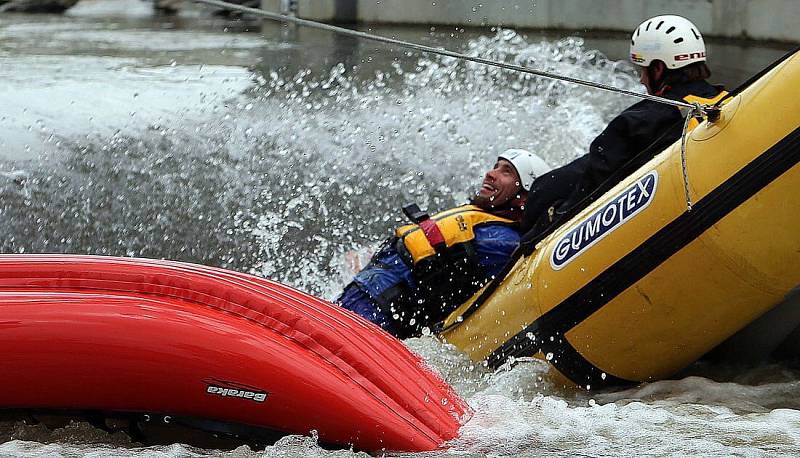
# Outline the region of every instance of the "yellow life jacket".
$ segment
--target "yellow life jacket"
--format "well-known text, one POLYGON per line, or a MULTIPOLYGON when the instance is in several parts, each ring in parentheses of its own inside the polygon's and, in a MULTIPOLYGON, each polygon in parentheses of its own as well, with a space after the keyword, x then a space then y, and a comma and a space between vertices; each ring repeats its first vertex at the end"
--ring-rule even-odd
POLYGON ((416 223, 399 227, 390 243, 403 261, 411 270, 415 284, 413 289, 404 282, 373 299, 388 316, 394 316, 397 335, 402 338, 420 333, 423 327, 439 322, 460 304, 464 302, 488 281, 474 245, 476 228, 485 224, 496 224, 516 227, 518 223, 513 220, 496 216, 472 205, 464 205, 429 217, 415 206, 415 211, 407 211, 411 206, 404 208, 404 212, 416 223))
POLYGON ((480 225, 490 223, 512 225, 518 225, 515 221, 497 216, 487 212, 474 205, 465 205, 433 215, 430 219, 434 222, 436 227, 441 234, 441 239, 431 239, 429 234, 418 224, 411 224, 400 227, 396 230, 395 235, 405 248, 405 252, 410 256, 412 264, 415 265, 424 259, 436 254, 444 249, 449 248, 472 241, 475 237, 474 228, 480 225), (438 244, 443 239, 444 246, 433 246, 438 244))
MULTIPOLYGON (((692 95, 688 95, 682 98, 686 103, 698 103, 702 105, 711 105, 715 104, 721 100, 728 95, 728 91, 721 91, 719 94, 712 98, 705 98, 698 96, 692 95)), ((702 118, 695 117, 689 121, 688 130, 692 130, 698 126, 701 121, 702 123, 702 118)))

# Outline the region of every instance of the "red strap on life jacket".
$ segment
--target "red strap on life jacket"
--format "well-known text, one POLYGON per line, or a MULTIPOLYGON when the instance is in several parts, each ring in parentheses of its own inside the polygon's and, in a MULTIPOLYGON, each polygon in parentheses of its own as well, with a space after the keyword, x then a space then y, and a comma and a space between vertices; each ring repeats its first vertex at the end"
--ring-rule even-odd
POLYGON ((427 219, 418 223, 419 226, 422 230, 431 246, 438 251, 442 247, 446 246, 445 240, 439 228, 436 223, 433 219, 427 219))

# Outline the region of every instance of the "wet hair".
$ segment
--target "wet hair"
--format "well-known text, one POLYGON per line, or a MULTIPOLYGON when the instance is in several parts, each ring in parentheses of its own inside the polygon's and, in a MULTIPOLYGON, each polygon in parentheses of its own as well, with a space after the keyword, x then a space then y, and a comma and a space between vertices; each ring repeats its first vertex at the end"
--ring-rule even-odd
MULTIPOLYGON (((684 67, 673 69, 668 69, 659 59, 652 62, 659 62, 665 66, 665 71, 661 79, 658 81, 657 88, 696 81, 700 81, 708 79, 711 75, 711 70, 703 61, 690 64, 684 67)), ((650 72, 653 64, 645 70, 650 72)))
POLYGON ((681 68, 673 69, 667 69, 662 79, 662 84, 677 84, 695 81, 700 81, 708 79, 711 75, 711 71, 704 61, 696 62, 681 68))

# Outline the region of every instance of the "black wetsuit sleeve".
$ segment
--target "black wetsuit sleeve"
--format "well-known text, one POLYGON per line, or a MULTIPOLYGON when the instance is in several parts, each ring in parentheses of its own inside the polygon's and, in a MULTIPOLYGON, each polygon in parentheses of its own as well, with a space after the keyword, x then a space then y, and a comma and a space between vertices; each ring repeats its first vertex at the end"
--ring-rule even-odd
POLYGON ((585 171, 588 160, 588 155, 584 155, 561 167, 554 169, 535 179, 528 194, 521 226, 522 233, 526 233, 535 228, 548 225, 550 221, 548 213, 551 207, 560 205, 564 198, 570 195, 578 185, 585 171))
POLYGON ((596 137, 590 146, 585 165, 586 168, 578 184, 565 202, 562 208, 568 208, 576 204, 602 185, 609 177, 662 136, 663 130, 681 119, 680 112, 676 108, 644 100, 632 106, 613 119, 601 134, 596 137))

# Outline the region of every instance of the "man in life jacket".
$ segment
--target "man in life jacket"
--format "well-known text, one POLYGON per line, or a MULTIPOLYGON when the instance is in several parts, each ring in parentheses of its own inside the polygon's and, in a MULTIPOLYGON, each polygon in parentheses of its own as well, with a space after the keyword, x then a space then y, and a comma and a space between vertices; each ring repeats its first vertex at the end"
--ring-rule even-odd
MULTIPOLYGON (((530 190, 522 226, 523 232, 537 233, 546 228, 555 220, 583 202, 585 198, 600 188, 607 190, 681 137, 684 124, 684 114, 677 107, 644 99, 625 110, 611 121, 602 133, 593 140, 587 154, 538 178, 530 190)), ((632 33, 630 48, 630 59, 638 68, 641 81, 648 93, 677 101, 696 102, 710 104, 721 100, 727 93, 707 82, 711 73, 706 63, 706 50, 702 36, 694 24, 681 16, 665 15, 646 20, 632 33)), ((696 126, 694 119, 690 127, 696 126)))
POLYGON ((413 204, 402 208, 412 223, 399 228, 372 258, 367 266, 359 272, 337 300, 340 305, 379 325, 397 337, 404 338, 422 334, 423 329, 437 323, 489 281, 504 266, 520 242, 519 224, 530 187, 534 179, 550 169, 541 158, 525 150, 509 149, 500 155, 492 169, 486 172, 480 188, 469 204, 430 216, 413 204))

